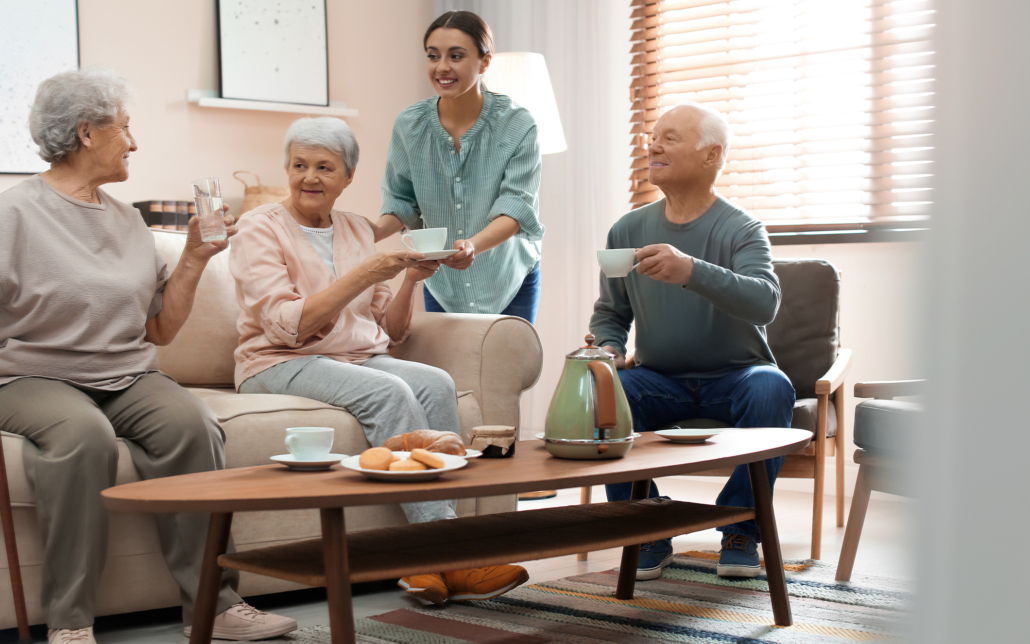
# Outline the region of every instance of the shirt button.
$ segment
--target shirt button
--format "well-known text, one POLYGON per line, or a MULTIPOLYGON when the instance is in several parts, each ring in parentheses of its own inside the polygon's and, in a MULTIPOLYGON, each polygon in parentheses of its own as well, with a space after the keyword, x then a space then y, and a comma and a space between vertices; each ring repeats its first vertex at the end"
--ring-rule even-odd
POLYGON ((460 203, 456 205, 457 210, 458 209, 461 209, 462 205, 460 203))
POLYGON ((455 152, 452 148, 452 150, 450 150, 450 154, 453 154, 451 155, 455 154, 455 152))
POLYGON ((455 180, 457 182, 461 182, 461 178, 460 177, 456 177, 455 180))
POLYGON ((463 234, 463 230, 458 230, 457 233, 458 235, 462 235, 463 234))
POLYGON ((477 305, 474 303, 470 303, 470 306, 474 307, 477 305))
POLYGON ((465 285, 466 287, 470 287, 471 285, 470 283, 466 283, 465 285))

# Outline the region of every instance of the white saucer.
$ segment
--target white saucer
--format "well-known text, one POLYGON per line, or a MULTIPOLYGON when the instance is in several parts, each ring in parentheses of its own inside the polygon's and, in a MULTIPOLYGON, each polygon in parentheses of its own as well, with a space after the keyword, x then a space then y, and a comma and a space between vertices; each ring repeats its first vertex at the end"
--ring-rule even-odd
POLYGON ((481 451, 469 448, 466 448, 466 452, 464 456, 465 460, 466 459, 478 458, 483 455, 481 451))
POLYGON ((460 249, 448 249, 450 250, 429 251, 424 253, 426 261, 440 260, 448 258, 459 252, 460 249))
POLYGON ((310 461, 300 461, 290 454, 284 454, 270 457, 272 461, 285 465, 292 470, 301 471, 311 471, 328 470, 335 464, 348 457, 346 454, 329 454, 326 459, 310 461))
POLYGON ((676 443, 694 443, 694 444, 706 442, 708 439, 721 433, 722 429, 706 428, 699 429, 681 428, 676 428, 672 429, 659 430, 655 432, 659 436, 676 443))
MULTIPOLYGON (((358 472, 371 479, 396 482, 416 482, 432 480, 437 478, 443 473, 459 469, 468 465, 465 457, 446 454, 436 453, 444 462, 444 468, 413 471, 402 471, 372 470, 361 468, 359 464, 360 455, 351 456, 341 462, 343 467, 358 472)), ((402 459, 408 458, 410 453, 406 451, 395 451, 394 454, 402 459)))

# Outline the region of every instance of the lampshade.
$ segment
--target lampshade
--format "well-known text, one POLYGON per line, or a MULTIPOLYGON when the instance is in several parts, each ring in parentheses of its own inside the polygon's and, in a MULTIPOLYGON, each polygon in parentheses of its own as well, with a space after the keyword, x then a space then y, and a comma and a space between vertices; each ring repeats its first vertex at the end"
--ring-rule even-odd
POLYGON ((529 110, 538 125, 538 138, 541 154, 549 154, 565 151, 567 147, 545 61, 542 54, 525 52, 494 53, 491 64, 483 78, 488 91, 507 95, 517 104, 529 110))

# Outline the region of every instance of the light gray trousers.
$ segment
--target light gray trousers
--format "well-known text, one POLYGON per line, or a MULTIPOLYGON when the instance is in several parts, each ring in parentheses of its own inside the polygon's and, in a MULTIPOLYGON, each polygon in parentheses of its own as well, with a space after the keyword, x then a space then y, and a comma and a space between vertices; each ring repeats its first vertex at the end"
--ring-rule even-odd
MULTIPOLYGON (((167 376, 150 372, 122 391, 81 390, 65 382, 38 378, 22 378, 0 388, 0 429, 28 438, 24 453, 26 471, 34 474, 39 526, 43 544, 41 603, 50 629, 81 629, 93 625, 96 586, 106 560, 108 536, 108 514, 102 503, 101 492, 115 483, 118 460, 116 438, 123 438, 142 480, 225 468, 224 433, 210 408, 167 376)), ((190 625, 200 577, 209 518, 207 514, 154 514, 161 550, 173 578, 179 583, 185 623, 190 625)), ((227 571, 223 576, 217 609, 220 613, 239 601, 237 571, 227 571)))
MULTIPOLYGON (((397 359, 384 354, 375 356, 361 365, 346 363, 321 356, 302 356, 271 367, 245 381, 240 388, 240 393, 269 393, 301 396, 343 408, 355 416, 372 446, 380 446, 391 437, 420 429, 460 432, 455 385, 449 374, 438 368, 415 362, 397 359)), ((456 502, 452 500, 400 504, 410 524, 455 518, 456 502)))

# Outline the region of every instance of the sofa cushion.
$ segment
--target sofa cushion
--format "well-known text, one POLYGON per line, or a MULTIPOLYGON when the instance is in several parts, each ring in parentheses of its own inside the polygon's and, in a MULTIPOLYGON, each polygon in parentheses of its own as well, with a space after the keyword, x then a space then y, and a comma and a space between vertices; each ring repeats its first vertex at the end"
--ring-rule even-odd
POLYGON ((827 372, 837 356, 839 346, 838 321, 840 278, 832 264, 823 260, 806 259, 802 260, 777 260, 772 263, 780 283, 781 303, 775 320, 766 327, 768 342, 779 367, 794 384, 798 399, 815 398, 815 382, 827 372))
MULTIPOLYGON (((228 252, 222 252, 210 259, 198 285, 191 314, 173 341, 168 346, 158 347, 160 369, 185 386, 233 386, 235 362, 233 354, 240 340, 236 326, 240 311, 236 297, 234 280, 228 268, 228 252)), ((157 252, 169 263, 169 269, 173 271, 180 258, 185 242, 185 234, 173 231, 153 230, 157 252)))
POLYGON ((903 454, 911 454, 914 448, 919 416, 922 412, 922 405, 913 402, 892 400, 866 400, 856 406, 854 430, 854 443, 859 447, 870 451, 903 454))

